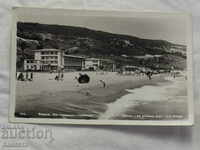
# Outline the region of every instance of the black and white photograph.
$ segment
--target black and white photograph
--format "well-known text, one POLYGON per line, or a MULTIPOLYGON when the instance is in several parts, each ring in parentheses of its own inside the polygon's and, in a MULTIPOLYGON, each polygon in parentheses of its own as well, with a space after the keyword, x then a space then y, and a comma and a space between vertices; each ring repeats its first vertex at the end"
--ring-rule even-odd
POLYGON ((191 34, 191 22, 189 14, 179 13, 151 12, 144 12, 102 11, 71 10, 57 9, 27 8, 13 8, 13 23, 11 61, 11 87, 10 122, 37 123, 82 124, 111 125, 193 125, 193 120, 192 67, 191 34))

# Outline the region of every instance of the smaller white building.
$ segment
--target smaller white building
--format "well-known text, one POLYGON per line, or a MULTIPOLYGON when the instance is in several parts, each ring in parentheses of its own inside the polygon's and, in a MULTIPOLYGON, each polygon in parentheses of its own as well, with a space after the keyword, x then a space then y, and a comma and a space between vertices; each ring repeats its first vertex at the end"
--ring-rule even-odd
POLYGON ((84 69, 93 70, 99 70, 97 69, 108 71, 113 71, 113 73, 116 69, 116 66, 114 62, 112 60, 108 59, 92 58, 86 58, 84 64, 84 69))
POLYGON ((100 67, 101 63, 101 60, 97 58, 87 58, 86 60, 85 58, 84 69, 96 70, 100 67))

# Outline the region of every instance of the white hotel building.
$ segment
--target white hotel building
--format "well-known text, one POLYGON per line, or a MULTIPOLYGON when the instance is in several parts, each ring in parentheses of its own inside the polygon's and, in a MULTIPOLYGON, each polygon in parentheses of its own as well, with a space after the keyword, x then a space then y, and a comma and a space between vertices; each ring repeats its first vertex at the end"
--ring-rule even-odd
POLYGON ((40 49, 38 50, 34 50, 34 59, 25 59, 24 62, 24 70, 29 70, 42 71, 46 71, 51 69, 52 70, 56 70, 63 67, 63 62, 64 64, 62 57, 63 54, 61 50, 55 49, 40 49))
POLYGON ((84 67, 84 57, 72 55, 66 55, 65 56, 64 51, 57 49, 41 49, 37 50, 34 50, 34 59, 25 59, 24 62, 24 70, 43 71, 58 70, 62 69, 69 70, 82 70, 84 67))
POLYGON ((86 58, 81 56, 69 55, 64 54, 64 52, 63 50, 55 49, 40 49, 38 50, 34 50, 34 59, 25 59, 24 62, 24 70, 41 71, 48 71, 53 70, 55 71, 64 69, 66 71, 78 71, 85 70, 89 69, 96 70, 101 66, 111 66, 109 70, 113 70, 115 64, 112 61, 103 59, 93 58, 86 58))

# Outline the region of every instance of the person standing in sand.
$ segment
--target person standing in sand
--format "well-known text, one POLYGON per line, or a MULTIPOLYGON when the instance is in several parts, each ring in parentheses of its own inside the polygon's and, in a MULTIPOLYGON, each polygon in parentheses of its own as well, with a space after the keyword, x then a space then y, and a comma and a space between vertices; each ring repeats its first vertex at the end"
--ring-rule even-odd
POLYGON ((28 71, 26 71, 25 76, 25 81, 28 81, 28 74, 29 76, 28 71))
POLYGON ((33 72, 31 70, 30 75, 30 80, 33 81, 33 72))
POLYGON ((60 77, 62 78, 59 80, 63 81, 64 79, 64 73, 62 72, 60 77))
POLYGON ((150 81, 152 78, 152 73, 153 75, 152 71, 147 71, 146 74, 150 81))
POLYGON ((106 86, 106 85, 105 81, 101 80, 98 80, 102 83, 103 87, 104 89, 106 86))
POLYGON ((171 77, 172 75, 174 79, 175 77, 175 70, 174 66, 171 66, 171 71, 170 69, 171 75, 171 77))

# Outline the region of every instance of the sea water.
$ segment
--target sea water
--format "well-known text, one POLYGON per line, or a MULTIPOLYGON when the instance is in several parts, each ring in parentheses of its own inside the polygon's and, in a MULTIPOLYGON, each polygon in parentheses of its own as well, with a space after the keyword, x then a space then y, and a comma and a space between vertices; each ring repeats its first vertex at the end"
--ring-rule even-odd
POLYGON ((185 95, 181 96, 180 95, 178 96, 179 91, 184 88, 185 88, 185 80, 183 77, 175 78, 176 79, 169 77, 164 79, 168 80, 168 82, 166 83, 159 83, 156 85, 146 85, 139 88, 131 89, 126 89, 129 93, 116 100, 116 101, 111 103, 107 105, 107 109, 106 112, 100 115, 99 119, 111 119, 118 116, 123 114, 124 113, 130 108, 135 108, 133 107, 139 105, 143 104, 147 104, 151 102, 172 101, 177 101, 181 100, 186 99, 186 96, 185 95))

